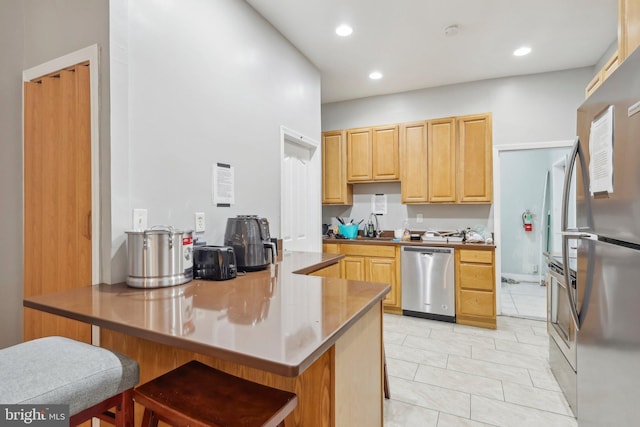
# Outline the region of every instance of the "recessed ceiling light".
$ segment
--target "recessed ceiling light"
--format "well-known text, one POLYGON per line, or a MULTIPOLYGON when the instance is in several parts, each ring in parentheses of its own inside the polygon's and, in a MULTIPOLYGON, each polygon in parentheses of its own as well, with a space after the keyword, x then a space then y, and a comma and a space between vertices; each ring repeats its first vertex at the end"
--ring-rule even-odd
POLYGON ((381 79, 383 77, 382 73, 378 72, 379 71, 375 71, 371 73, 370 72, 369 77, 370 79, 375 80, 381 79))
POLYGON ((339 26, 338 26, 335 31, 338 36, 344 37, 348 36, 352 34, 353 30, 349 25, 344 24, 339 26))
POLYGON ((517 49, 513 52, 513 55, 518 56, 524 56, 530 53, 531 52, 531 48, 526 46, 524 46, 517 49))

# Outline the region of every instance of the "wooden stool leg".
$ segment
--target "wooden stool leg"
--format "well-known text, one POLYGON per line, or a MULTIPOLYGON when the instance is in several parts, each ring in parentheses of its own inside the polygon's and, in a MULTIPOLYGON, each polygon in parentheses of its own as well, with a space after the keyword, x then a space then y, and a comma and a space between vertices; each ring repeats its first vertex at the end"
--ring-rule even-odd
POLYGON ((121 398, 119 403, 116 408, 115 419, 115 423, 116 427, 134 427, 134 414, 133 393, 133 389, 129 389, 121 394, 121 398))
POLYGON ((152 411, 146 408, 145 409, 143 415, 142 423, 142 427, 157 427, 158 425, 158 419, 152 411))

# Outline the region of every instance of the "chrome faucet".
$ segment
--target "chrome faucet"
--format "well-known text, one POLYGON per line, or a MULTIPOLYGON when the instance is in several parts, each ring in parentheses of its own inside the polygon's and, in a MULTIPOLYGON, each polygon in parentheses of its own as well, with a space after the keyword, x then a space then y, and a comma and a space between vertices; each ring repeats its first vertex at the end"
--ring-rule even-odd
MULTIPOLYGON (((372 216, 375 222, 375 230, 374 228, 375 237, 380 237, 380 236, 382 232, 379 227, 379 225, 377 215, 372 212, 371 214, 370 212, 369 223, 373 225, 372 216)), ((374 237, 373 233, 370 237, 374 237)))

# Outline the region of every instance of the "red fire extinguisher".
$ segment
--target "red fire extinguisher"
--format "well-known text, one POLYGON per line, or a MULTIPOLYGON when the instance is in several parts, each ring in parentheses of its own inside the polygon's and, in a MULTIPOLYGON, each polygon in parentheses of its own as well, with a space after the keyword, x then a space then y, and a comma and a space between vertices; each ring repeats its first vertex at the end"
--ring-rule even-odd
POLYGON ((526 210, 522 215, 523 226, 525 231, 527 232, 531 232, 532 230, 532 213, 528 210, 526 210))

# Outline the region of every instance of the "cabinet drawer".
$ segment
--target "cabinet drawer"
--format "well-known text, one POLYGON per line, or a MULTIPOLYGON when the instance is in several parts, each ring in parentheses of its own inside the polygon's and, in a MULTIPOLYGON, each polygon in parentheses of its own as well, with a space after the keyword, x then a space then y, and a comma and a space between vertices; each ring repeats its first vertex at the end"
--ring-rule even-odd
POLYGON ((338 254, 340 253, 339 246, 338 244, 330 243, 327 243, 323 244, 323 252, 328 253, 334 254, 338 254))
POLYGON ((390 245, 390 246, 361 245, 355 244, 342 244, 341 247, 341 253, 347 255, 369 256, 380 257, 388 257, 392 258, 395 257, 395 246, 390 245))
POLYGON ((488 292, 468 290, 460 290, 458 295, 459 297, 458 306, 460 315, 467 315, 489 317, 495 317, 495 294, 492 292, 488 292))
POLYGON ((492 251, 476 250, 469 250, 465 249, 463 250, 459 250, 460 260, 461 262, 465 262, 484 263, 491 264, 493 261, 493 255, 492 251))
POLYGON ((468 289, 473 289, 489 291, 494 291, 493 265, 475 264, 471 264, 461 263, 459 266, 459 283, 461 288, 468 289))

